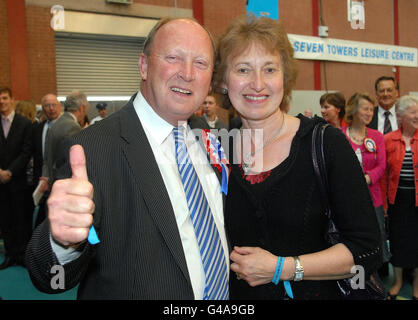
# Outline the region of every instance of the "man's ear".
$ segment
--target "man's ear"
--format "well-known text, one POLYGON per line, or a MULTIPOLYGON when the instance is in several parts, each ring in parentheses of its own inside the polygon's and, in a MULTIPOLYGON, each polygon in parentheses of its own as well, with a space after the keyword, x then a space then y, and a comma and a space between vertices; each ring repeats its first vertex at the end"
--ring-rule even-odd
POLYGON ((139 63, 138 61, 139 67, 139 69, 142 80, 146 81, 145 80, 147 79, 147 75, 148 57, 143 53, 141 53, 139 57, 139 63))

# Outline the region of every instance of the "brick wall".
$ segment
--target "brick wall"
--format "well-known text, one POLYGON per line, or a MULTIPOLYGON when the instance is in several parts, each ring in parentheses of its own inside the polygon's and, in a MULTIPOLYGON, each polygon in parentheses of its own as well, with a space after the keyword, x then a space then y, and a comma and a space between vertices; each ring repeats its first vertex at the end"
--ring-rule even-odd
POLYGON ((54 32, 50 25, 51 16, 49 8, 38 7, 34 6, 28 6, 26 9, 26 20, 27 24, 29 65, 30 89, 31 97, 36 103, 40 103, 42 97, 48 93, 56 93, 56 78, 55 55, 55 49, 54 32))
POLYGON ((0 44, 1 42, 0 49, 0 86, 11 86, 10 73, 10 62, 9 55, 8 40, 7 17, 7 13, 6 0, 0 0, 0 44))
POLYGON ((246 0, 204 0, 204 24, 212 34, 215 38, 224 32, 230 21, 235 17, 246 13, 246 0))
MULTIPOLYGON (((403 46, 412 47, 418 48, 418 30, 417 21, 418 5, 418 1, 402 0, 398 0, 399 6, 399 45, 403 46)), ((412 91, 418 92, 418 68, 414 68, 400 67, 400 89, 402 96, 412 91)))

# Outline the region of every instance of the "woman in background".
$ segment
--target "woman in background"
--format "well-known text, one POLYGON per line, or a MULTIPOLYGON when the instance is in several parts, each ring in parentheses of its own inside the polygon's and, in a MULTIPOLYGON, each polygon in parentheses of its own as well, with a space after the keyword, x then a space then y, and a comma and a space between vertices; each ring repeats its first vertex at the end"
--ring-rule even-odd
POLYGON ((386 154, 383 134, 376 130, 366 127, 372 120, 374 108, 374 100, 368 93, 356 93, 348 100, 345 112, 345 121, 348 126, 342 128, 355 152, 364 173, 364 177, 369 187, 370 192, 376 212, 381 234, 383 263, 390 261, 390 254, 387 245, 387 235, 386 235, 382 194, 380 186, 380 181, 385 172, 386 164, 386 154))
POLYGON ((324 120, 336 128, 342 129, 347 124, 344 122, 345 110, 345 102, 346 104, 345 98, 343 94, 339 92, 334 92, 332 93, 327 93, 322 95, 320 99, 321 110, 321 114, 324 120))
POLYGON ((394 281, 389 291, 389 299, 395 300, 403 285, 403 268, 414 268, 413 285, 413 300, 418 300, 418 181, 418 98, 413 96, 403 96, 396 102, 395 107, 399 125, 399 129, 384 136, 386 148, 387 165, 382 184, 385 198, 384 205, 388 208, 390 249, 392 254, 391 262, 394 267, 394 281))
POLYGON ((33 123, 36 121, 37 112, 35 103, 33 101, 29 100, 22 100, 17 103, 15 111, 16 113, 21 115, 27 118, 33 123))

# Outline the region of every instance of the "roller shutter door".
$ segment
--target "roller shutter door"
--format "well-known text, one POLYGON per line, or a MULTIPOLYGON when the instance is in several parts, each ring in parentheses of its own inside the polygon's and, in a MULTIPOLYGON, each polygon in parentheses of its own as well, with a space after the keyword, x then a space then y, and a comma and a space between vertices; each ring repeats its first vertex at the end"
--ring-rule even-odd
POLYGON ((74 90, 78 90, 82 91, 89 96, 129 96, 138 91, 140 82, 140 76, 138 68, 138 59, 139 55, 142 51, 145 38, 132 38, 124 37, 71 34, 64 34, 56 33, 55 37, 56 55, 57 90, 59 96, 66 96, 74 90))

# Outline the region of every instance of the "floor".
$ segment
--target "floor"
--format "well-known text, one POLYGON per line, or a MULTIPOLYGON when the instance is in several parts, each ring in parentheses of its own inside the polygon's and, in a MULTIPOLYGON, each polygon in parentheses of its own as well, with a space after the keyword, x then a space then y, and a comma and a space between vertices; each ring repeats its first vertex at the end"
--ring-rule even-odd
MULTIPOLYGON (((5 300, 75 300, 77 287, 64 293, 58 294, 46 294, 39 291, 33 286, 27 271, 24 267, 18 266, 14 266, 0 271, 0 297, 5 300)), ((412 285, 406 281, 401 291, 397 298, 399 300, 410 300, 412 296, 412 285)), ((387 289, 389 289, 392 281, 393 273, 392 266, 389 267, 389 276, 383 280, 387 289)), ((0 263, 4 260, 3 244, 1 238, 0 241, 0 263)))

